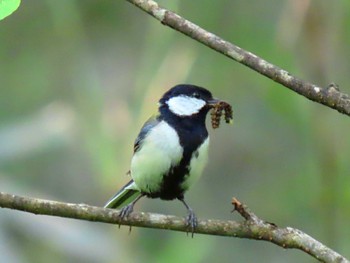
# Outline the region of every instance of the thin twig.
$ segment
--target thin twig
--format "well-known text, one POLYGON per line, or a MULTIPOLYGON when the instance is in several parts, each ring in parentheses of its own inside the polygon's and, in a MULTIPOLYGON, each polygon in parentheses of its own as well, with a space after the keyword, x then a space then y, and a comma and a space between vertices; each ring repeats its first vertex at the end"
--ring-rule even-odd
MULTIPOLYGON (((200 234, 223 236, 235 237, 269 241, 284 248, 293 248, 301 250, 316 258, 322 262, 333 262, 350 263, 347 259, 342 256, 308 235, 297 229, 288 227, 284 228, 279 228, 274 224, 268 223, 260 219, 237 200, 235 208, 248 219, 243 222, 214 220, 199 220, 198 225, 194 232, 200 234), (239 202, 240 205, 236 206, 239 202)), ((36 214, 55 216, 107 223, 121 225, 159 229, 164 229, 187 232, 187 226, 184 218, 180 218, 175 216, 138 212, 140 213, 133 212, 126 220, 119 219, 119 210, 108 209, 81 204, 66 203, 18 196, 0 192, 0 207, 18 210, 36 214)))
POLYGON ((339 112, 350 116, 350 98, 347 94, 340 92, 337 85, 332 83, 326 87, 322 87, 300 79, 294 76, 285 70, 280 68, 250 52, 247 51, 221 38, 212 33, 207 31, 195 24, 173 12, 159 6, 155 1, 149 0, 127 0, 152 16, 158 20, 163 24, 172 28, 207 46, 228 57, 250 68, 282 85, 307 98, 318 103, 325 105, 338 111, 339 112))

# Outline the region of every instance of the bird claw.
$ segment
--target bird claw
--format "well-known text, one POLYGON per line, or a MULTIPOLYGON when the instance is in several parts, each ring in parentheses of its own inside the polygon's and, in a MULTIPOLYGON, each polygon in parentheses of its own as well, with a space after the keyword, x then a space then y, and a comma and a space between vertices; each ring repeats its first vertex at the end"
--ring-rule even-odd
POLYGON ((119 216, 119 218, 123 220, 129 216, 133 211, 133 206, 134 205, 130 204, 126 206, 121 209, 118 216, 119 216))
MULTIPOLYGON (((188 216, 186 218, 186 225, 188 229, 189 230, 190 230, 191 234, 192 239, 194 235, 194 232, 198 224, 198 221, 196 216, 192 210, 190 210, 188 216)), ((188 230, 187 233, 188 234, 189 231, 188 230)))
POLYGON ((194 235, 194 232, 198 224, 198 221, 196 216, 192 209, 190 208, 184 200, 183 196, 178 198, 184 205, 186 208, 188 212, 188 215, 185 220, 187 229, 187 236, 190 229, 192 239, 194 235))
MULTIPOLYGON (((118 215, 119 219, 123 220, 127 218, 133 211, 133 204, 130 204, 126 206, 121 209, 118 215)), ((131 227, 132 229, 131 225, 129 229, 129 235, 131 232, 131 227)), ((119 227, 120 229, 120 225, 119 223, 119 227)))

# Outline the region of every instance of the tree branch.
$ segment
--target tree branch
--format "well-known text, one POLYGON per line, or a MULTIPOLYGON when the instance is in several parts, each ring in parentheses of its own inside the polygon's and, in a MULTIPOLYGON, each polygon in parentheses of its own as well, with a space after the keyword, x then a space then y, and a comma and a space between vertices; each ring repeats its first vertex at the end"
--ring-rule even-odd
POLYGON ((149 0, 127 0, 152 16, 158 20, 163 24, 172 28, 209 47, 226 56, 250 68, 282 85, 307 98, 318 103, 325 105, 338 111, 339 112, 350 116, 350 99, 349 95, 340 92, 336 84, 331 84, 327 87, 323 88, 295 77, 288 72, 245 50, 207 31, 195 24, 183 18, 177 14, 159 6, 155 1, 149 0))
MULTIPOLYGON (((213 220, 199 220, 198 225, 194 232, 200 234, 235 237, 269 241, 284 248, 293 248, 301 250, 307 253, 322 262, 350 263, 347 259, 308 235, 297 229, 288 227, 284 228, 280 228, 273 224, 264 221, 260 219, 236 199, 233 199, 232 203, 237 211, 246 219, 244 222, 213 220)), ((137 212, 132 213, 127 220, 122 220, 118 217, 119 210, 108 209, 81 204, 66 203, 18 196, 0 192, 0 207, 18 210, 36 214, 55 216, 121 225, 159 229, 165 229, 184 232, 188 232, 185 219, 174 216, 137 212)))

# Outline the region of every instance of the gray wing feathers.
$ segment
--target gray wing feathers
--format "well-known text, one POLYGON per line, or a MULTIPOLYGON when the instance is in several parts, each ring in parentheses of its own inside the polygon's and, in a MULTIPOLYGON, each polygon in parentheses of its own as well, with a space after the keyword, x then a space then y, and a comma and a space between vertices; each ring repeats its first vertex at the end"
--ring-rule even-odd
POLYGON ((160 120, 159 122, 158 116, 160 115, 155 115, 148 119, 141 129, 141 130, 135 141, 134 146, 134 153, 138 151, 141 145, 143 140, 149 131, 154 127, 159 124, 160 120))
MULTIPOLYGON (((131 180, 110 199, 105 206, 105 208, 120 208, 130 203, 134 200, 141 195, 141 194, 133 180, 131 180)), ((159 124, 159 114, 155 115, 148 119, 141 129, 141 130, 138 136, 135 141, 134 148, 134 153, 137 152, 142 145, 142 141, 143 141, 145 137, 152 128, 159 124)))

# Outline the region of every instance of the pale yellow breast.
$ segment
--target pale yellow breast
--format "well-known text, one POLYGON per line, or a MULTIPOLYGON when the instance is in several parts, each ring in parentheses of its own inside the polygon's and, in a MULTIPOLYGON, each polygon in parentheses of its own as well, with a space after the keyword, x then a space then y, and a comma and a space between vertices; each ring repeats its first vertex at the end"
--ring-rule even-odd
POLYGON ((208 136, 207 139, 201 144, 197 150, 197 155, 195 152, 192 156, 190 163, 191 170, 190 170, 188 176, 187 174, 183 183, 182 182, 182 187, 186 190, 194 183, 195 183, 202 174, 208 159, 209 138, 208 136))
POLYGON ((162 180, 163 175, 167 173, 172 165, 173 166, 179 163, 182 157, 183 150, 180 144, 179 138, 176 132, 170 125, 163 121, 161 121, 158 125, 153 128, 145 138, 139 150, 134 155, 131 162, 131 175, 139 189, 144 192, 149 193, 159 190, 162 180))

